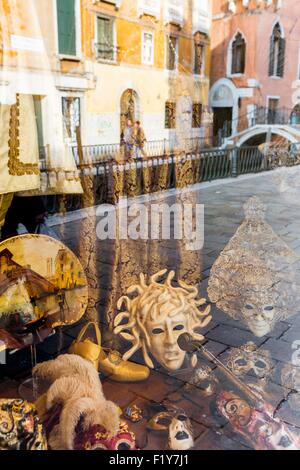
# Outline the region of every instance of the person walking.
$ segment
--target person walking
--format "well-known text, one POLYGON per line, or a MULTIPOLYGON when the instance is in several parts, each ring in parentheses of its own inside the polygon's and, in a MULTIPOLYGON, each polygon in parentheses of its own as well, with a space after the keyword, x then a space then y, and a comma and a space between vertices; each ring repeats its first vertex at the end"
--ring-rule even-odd
POLYGON ((146 141, 146 139, 144 131, 141 125, 140 121, 136 121, 134 127, 133 133, 134 147, 134 155, 136 159, 141 159, 141 158, 146 156, 144 149, 144 145, 146 141))
POLYGON ((127 160, 131 158, 133 153, 134 147, 134 143, 133 130, 134 132, 133 125, 131 119, 127 119, 126 126, 121 136, 121 144, 124 145, 125 152, 125 159, 127 160))

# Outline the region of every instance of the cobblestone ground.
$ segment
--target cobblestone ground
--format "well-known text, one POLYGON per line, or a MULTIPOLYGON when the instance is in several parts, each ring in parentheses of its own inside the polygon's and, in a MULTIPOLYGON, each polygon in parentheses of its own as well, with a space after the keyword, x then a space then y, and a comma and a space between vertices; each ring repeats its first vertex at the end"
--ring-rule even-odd
MULTIPOLYGON (((243 204, 253 195, 258 195, 267 207, 266 220, 283 240, 300 255, 300 170, 294 168, 290 170, 283 170, 198 186, 181 192, 172 192, 160 195, 167 204, 178 202, 198 202, 205 205, 205 240, 203 250, 189 254, 178 241, 148 242, 131 242, 95 241, 94 233, 90 233, 89 248, 83 256, 79 241, 83 226, 90 224, 91 219, 66 221, 57 228, 66 244, 80 256, 89 257, 94 249, 97 282, 94 294, 96 306, 107 344, 111 341, 107 318, 114 315, 116 308, 116 299, 128 283, 141 271, 151 274, 165 267, 175 269, 178 276, 191 283, 200 283, 201 294, 207 297, 206 290, 211 266, 243 220, 243 204)), ((117 384, 102 376, 105 392, 110 399, 116 401, 122 408, 135 403, 143 410, 144 419, 136 424, 130 424, 130 428, 135 432, 140 448, 165 449, 168 435, 146 430, 147 417, 162 407, 172 404, 185 410, 192 421, 195 438, 195 449, 243 449, 254 447, 231 427, 216 411, 216 395, 206 397, 201 389, 192 387, 188 393, 185 387, 191 376, 189 367, 174 375, 169 374, 158 366, 146 383, 127 383, 117 384)), ((293 341, 300 339, 300 313, 284 321, 279 322, 270 334, 262 338, 257 338, 244 326, 213 306, 212 311, 213 319, 203 331, 206 347, 224 362, 232 349, 243 345, 248 341, 254 341, 260 350, 269 350, 273 363, 273 369, 265 388, 265 398, 276 410, 276 416, 295 428, 295 432, 300 431, 300 412, 292 408, 281 382, 281 371, 283 366, 291 361, 293 341)), ((38 361, 46 360, 59 352, 65 352, 78 333, 81 323, 61 330, 38 347, 38 361)), ((0 397, 11 397, 16 395, 20 373, 29 368, 28 356, 23 353, 15 353, 9 360, 8 378, 0 381, 0 397)), ((231 383, 216 370, 223 388, 230 391, 231 383)), ((133 360, 142 362, 141 356, 136 355, 133 360)), ((199 353, 199 363, 206 362, 199 353)), ((249 378, 255 379, 252 371, 249 378)))

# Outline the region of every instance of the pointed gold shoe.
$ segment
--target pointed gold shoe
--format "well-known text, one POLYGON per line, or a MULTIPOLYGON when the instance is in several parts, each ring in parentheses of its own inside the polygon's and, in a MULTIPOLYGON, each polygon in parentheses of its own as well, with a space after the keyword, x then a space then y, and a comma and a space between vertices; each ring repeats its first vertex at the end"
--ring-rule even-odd
POLYGON ((146 380, 150 374, 150 370, 147 366, 141 365, 128 361, 123 360, 121 355, 118 351, 102 348, 100 353, 99 362, 99 371, 104 373, 109 376, 111 380, 119 382, 137 382, 146 380), (108 351, 107 353, 104 351, 108 351))

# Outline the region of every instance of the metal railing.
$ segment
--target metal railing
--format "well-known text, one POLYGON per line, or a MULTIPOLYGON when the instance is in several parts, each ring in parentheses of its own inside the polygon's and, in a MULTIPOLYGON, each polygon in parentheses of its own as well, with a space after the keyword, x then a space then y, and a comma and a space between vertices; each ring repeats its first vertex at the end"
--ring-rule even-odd
MULTIPOLYGON (((167 139, 156 140, 150 141, 146 141, 144 145, 144 154, 148 157, 159 157, 169 155, 180 150, 184 152, 196 152, 205 147, 209 146, 210 142, 210 138, 204 138, 196 137, 194 138, 190 138, 182 139, 179 146, 175 139, 171 140, 167 139)), ((82 146, 83 160, 84 164, 95 164, 101 162, 106 162, 114 160, 116 161, 122 159, 124 152, 124 145, 117 143, 111 144, 87 145, 82 146)), ((72 150, 75 161, 78 165, 80 162, 80 158, 77 146, 73 146, 72 150)))
POLYGON ((98 59, 100 59, 110 61, 114 61, 117 59, 117 55, 119 50, 119 47, 113 44, 105 43, 96 43, 95 45, 96 55, 98 59))
POLYGON ((233 120, 225 121, 221 129, 219 129, 218 134, 215 139, 215 145, 222 145, 225 139, 231 136, 235 128, 236 133, 241 132, 255 125, 281 125, 300 126, 300 110, 297 108, 289 108, 285 107, 273 109, 267 107, 257 106, 252 110, 244 114, 233 120))
MULTIPOLYGON (((91 205, 98 205, 104 203, 115 203, 123 196, 131 197, 174 188, 180 188, 197 183, 223 178, 234 177, 244 174, 266 171, 282 166, 300 165, 300 142, 299 144, 273 145, 263 150, 256 146, 236 147, 224 149, 216 148, 207 149, 199 148, 194 151, 180 154, 171 152, 170 148, 166 148, 166 153, 159 156, 149 156, 140 160, 135 160, 128 162, 119 163, 112 159, 108 160, 96 160, 89 165, 78 165, 83 185, 86 177, 92 177, 93 188, 88 190, 92 192, 92 200, 91 205)), ((66 196, 46 196, 45 200, 49 213, 58 213, 61 207, 61 197, 64 197, 65 211, 72 211, 83 207, 83 200, 81 195, 68 195, 66 196)), ((154 152, 161 148, 162 142, 156 145, 152 143, 154 152)), ((88 151, 93 153, 93 149, 88 151)))

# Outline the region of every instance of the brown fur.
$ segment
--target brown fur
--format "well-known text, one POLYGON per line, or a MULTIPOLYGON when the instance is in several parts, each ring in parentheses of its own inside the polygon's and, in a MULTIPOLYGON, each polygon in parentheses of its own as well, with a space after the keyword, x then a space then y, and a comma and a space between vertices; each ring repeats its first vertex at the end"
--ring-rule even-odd
POLYGON ((72 450, 75 434, 75 428, 81 416, 84 416, 84 428, 87 429, 91 426, 97 424, 101 425, 113 436, 118 432, 120 421, 118 407, 112 402, 105 399, 98 373, 94 367, 93 364, 77 355, 65 354, 53 360, 38 364, 33 370, 34 376, 50 381, 51 384, 46 394, 46 399, 45 406, 46 410, 51 409, 54 404, 61 404, 63 407, 59 425, 54 428, 50 435, 49 443, 53 449, 58 450, 65 449, 72 450))

